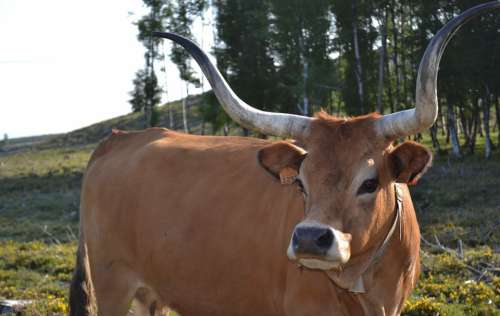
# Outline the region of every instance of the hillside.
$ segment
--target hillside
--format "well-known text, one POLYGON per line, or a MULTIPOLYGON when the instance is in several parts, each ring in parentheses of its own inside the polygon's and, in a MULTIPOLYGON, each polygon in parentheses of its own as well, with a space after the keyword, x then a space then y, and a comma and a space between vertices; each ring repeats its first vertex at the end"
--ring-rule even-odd
MULTIPOLYGON (((139 130, 144 128, 145 124, 145 115, 142 113, 131 113, 93 124, 89 126, 66 133, 9 139, 7 143, 0 141, 0 155, 29 149, 40 149, 57 148, 65 146, 81 146, 96 143, 110 134, 113 128, 124 130, 139 130)), ((157 126, 165 127, 176 130, 183 131, 182 105, 182 101, 178 100, 158 107, 159 119, 157 126)), ((200 134, 211 131, 211 126, 209 123, 203 124, 200 112, 200 107, 207 106, 203 102, 203 95, 196 95, 189 98, 187 103, 189 128, 191 134, 200 134)))

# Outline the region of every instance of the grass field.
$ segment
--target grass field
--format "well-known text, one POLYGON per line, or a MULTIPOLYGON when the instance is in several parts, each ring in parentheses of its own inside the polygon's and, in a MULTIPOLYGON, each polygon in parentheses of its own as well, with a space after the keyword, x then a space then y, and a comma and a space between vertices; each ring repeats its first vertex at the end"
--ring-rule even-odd
MULTIPOLYGON (((436 157, 433 167, 412 191, 418 217, 425 241, 422 250, 423 273, 416 290, 406 305, 404 315, 500 315, 500 156, 497 151, 491 160, 482 159, 479 147, 477 156, 470 156, 457 160, 445 155, 436 157)), ((35 302, 24 312, 29 315, 59 315, 67 312, 67 294, 73 266, 78 232, 78 210, 80 185, 85 166, 95 143, 78 146, 74 143, 54 138, 43 146, 29 147, 18 146, 15 151, 0 154, 0 299, 29 299, 35 302)), ((85 135, 85 131, 79 131, 80 135, 85 135)))

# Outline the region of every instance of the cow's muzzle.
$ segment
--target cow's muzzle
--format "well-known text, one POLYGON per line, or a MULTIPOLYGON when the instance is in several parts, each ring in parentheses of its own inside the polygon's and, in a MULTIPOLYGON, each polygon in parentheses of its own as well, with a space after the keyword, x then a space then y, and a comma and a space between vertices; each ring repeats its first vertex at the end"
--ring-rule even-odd
POLYGON ((332 228, 328 227, 297 227, 294 232, 292 238, 292 246, 295 253, 297 255, 313 256, 322 257, 326 255, 328 251, 333 245, 335 236, 332 228))
POLYGON ((298 224, 295 228, 292 235, 288 249, 287 254, 290 259, 298 261, 302 265, 314 269, 328 270, 340 267, 348 261, 350 257, 350 242, 351 238, 350 234, 343 233, 327 225, 314 221, 305 221, 298 224))

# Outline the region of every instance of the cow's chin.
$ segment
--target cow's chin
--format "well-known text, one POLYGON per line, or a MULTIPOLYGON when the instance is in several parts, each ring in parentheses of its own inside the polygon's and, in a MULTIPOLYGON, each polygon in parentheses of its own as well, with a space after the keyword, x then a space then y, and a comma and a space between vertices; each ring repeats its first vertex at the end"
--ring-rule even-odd
POLYGON ((317 259, 307 258, 302 258, 297 260, 300 265, 310 269, 323 270, 328 270, 339 269, 342 265, 342 263, 340 262, 326 261, 317 259))
POLYGON ((346 247, 339 252, 334 254, 330 253, 324 258, 316 258, 297 256, 294 252, 291 247, 287 250, 287 255, 289 259, 296 262, 300 265, 310 269, 323 270, 330 270, 341 269, 343 265, 347 263, 350 258, 350 248, 346 247))

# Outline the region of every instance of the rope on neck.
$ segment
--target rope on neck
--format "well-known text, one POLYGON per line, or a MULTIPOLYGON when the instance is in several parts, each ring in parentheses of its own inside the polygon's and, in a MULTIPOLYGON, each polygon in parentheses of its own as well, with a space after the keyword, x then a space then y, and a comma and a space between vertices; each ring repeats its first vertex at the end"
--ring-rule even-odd
POLYGON ((399 184, 395 183, 396 210, 396 215, 394 219, 393 223, 390 229, 383 242, 377 251, 371 259, 370 266, 378 261, 383 254, 388 245, 391 238, 395 231, 398 221, 400 222, 400 240, 402 237, 402 227, 401 222, 403 207, 402 203, 403 199, 403 196, 401 188, 399 184))

